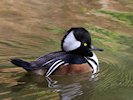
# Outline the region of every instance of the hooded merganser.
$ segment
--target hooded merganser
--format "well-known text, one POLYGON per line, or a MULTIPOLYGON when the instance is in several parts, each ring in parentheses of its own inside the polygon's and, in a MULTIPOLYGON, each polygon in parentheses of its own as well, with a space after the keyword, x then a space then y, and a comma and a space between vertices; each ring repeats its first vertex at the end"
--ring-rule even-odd
POLYGON ((11 64, 12 63, 17 66, 22 67, 27 71, 30 72, 40 75, 44 75, 47 77, 53 74, 58 75, 74 74, 78 74, 88 72, 97 73, 99 70, 99 63, 97 57, 93 51, 103 51, 103 49, 94 47, 91 42, 91 37, 89 32, 85 29, 81 27, 74 27, 67 31, 66 35, 63 38, 61 42, 61 46, 62 50, 60 51, 53 52, 46 55, 42 56, 38 58, 34 61, 29 62, 19 59, 16 58, 11 60, 11 64))

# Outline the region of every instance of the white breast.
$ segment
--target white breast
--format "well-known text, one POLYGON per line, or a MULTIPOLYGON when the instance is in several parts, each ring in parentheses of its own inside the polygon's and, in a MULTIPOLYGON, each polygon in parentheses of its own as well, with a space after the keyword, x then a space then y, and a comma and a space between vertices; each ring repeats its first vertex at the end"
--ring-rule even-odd
POLYGON ((94 52, 92 52, 93 53, 93 56, 92 57, 85 57, 85 58, 92 67, 93 69, 93 74, 95 74, 95 73, 99 72, 99 62, 97 57, 96 54, 94 52), (96 61, 94 62, 94 61, 96 61), (95 63, 95 62, 97 62, 95 63), (92 60, 91 60, 92 59, 92 60), (97 63, 97 64, 96 64, 97 63))

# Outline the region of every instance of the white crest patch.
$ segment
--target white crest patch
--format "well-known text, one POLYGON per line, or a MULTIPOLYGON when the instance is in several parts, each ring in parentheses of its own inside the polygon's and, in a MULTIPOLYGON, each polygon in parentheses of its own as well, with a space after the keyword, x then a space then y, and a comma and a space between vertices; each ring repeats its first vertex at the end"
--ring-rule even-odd
POLYGON ((76 49, 80 47, 81 46, 81 42, 77 40, 76 39, 73 33, 73 31, 71 31, 66 37, 64 40, 63 47, 64 50, 67 51, 71 51, 76 49))

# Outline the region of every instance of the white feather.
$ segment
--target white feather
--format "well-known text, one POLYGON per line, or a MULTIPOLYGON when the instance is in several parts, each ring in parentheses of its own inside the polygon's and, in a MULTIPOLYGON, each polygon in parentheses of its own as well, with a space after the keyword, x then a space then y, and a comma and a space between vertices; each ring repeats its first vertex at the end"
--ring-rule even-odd
POLYGON ((88 57, 94 60, 94 62, 95 60, 98 65, 99 67, 99 62, 97 57, 95 53, 93 52, 92 51, 93 55, 92 57, 88 57))
POLYGON ((76 39, 73 33, 73 31, 71 31, 66 37, 64 40, 63 47, 64 50, 67 51, 71 51, 76 49, 80 47, 81 46, 81 42, 77 40, 76 39))
POLYGON ((85 58, 92 66, 93 70, 93 74, 97 73, 98 71, 99 73, 99 62, 97 57, 95 53, 93 52, 92 51, 93 55, 92 57, 88 57, 94 60, 97 64, 97 65, 91 60, 86 57, 85 58))

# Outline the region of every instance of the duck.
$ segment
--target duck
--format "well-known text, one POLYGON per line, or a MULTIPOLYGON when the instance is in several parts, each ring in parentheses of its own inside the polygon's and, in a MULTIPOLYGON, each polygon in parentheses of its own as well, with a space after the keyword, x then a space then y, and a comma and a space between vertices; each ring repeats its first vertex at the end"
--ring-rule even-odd
POLYGON ((38 75, 43 75, 47 77, 48 77, 51 75, 72 75, 86 73, 90 72, 93 74, 98 73, 99 71, 99 62, 97 57, 94 51, 103 51, 103 49, 102 48, 98 48, 92 45, 91 35, 89 31, 82 27, 73 27, 69 29, 64 36, 61 41, 61 50, 52 52, 44 55, 40 57, 33 61, 27 61, 17 58, 12 58, 10 62, 16 66, 21 67, 27 71, 27 72, 32 73, 38 75))

